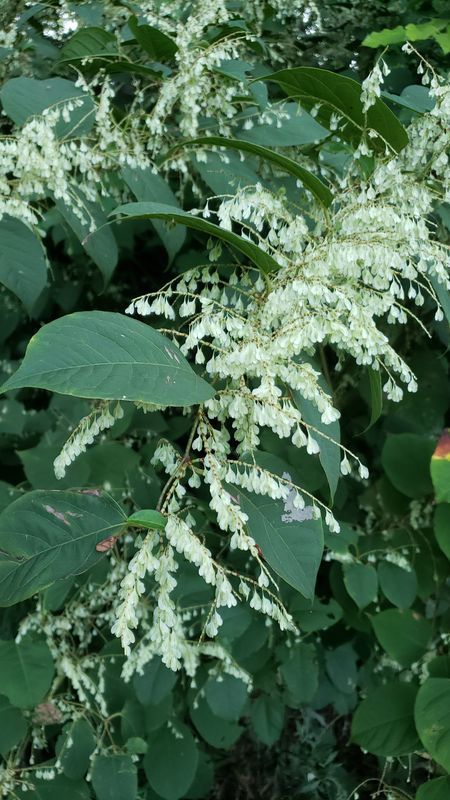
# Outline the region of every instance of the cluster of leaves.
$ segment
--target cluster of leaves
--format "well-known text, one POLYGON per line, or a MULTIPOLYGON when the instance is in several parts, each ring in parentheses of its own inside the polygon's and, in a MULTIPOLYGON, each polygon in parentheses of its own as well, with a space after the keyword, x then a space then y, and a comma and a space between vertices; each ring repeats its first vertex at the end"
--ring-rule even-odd
MULTIPOLYGON (((282 503, 241 490, 241 501, 265 563, 279 576, 281 597, 301 634, 287 636, 246 604, 223 609, 217 641, 238 669, 226 671, 206 654, 194 678, 168 670, 156 655, 127 682, 121 676, 125 655, 111 633, 111 603, 132 553, 136 528, 158 530, 166 522, 157 509, 166 478, 150 463, 161 436, 183 454, 192 421, 182 408, 208 400, 214 390, 181 355, 170 338, 120 313, 131 298, 204 261, 205 235, 216 235, 264 274, 277 266, 271 256, 246 239, 183 211, 212 194, 232 194, 239 185, 263 183, 298 193, 297 181, 326 208, 333 197, 326 179, 340 179, 364 124, 358 83, 314 66, 274 71, 271 59, 281 24, 276 5, 263 4, 262 25, 243 62, 235 57, 219 67, 226 79, 246 86, 246 97, 237 96, 232 135, 179 142, 177 111, 171 116, 164 163, 186 150, 188 179, 175 172, 107 165, 106 190, 89 203, 89 224, 52 193, 30 200, 39 210, 39 223, 33 227, 11 214, 0 219, 1 371, 8 394, 0 402, 1 481, 0 486, 0 741, 0 793, 10 798, 133 800, 223 797, 225 792, 243 798, 290 795, 344 800, 352 796, 446 800, 450 786, 449 531, 450 482, 446 424, 449 384, 445 351, 449 343, 448 322, 436 322, 425 307, 432 342, 408 325, 395 343, 418 377, 419 391, 398 404, 382 404, 377 377, 347 364, 343 375, 334 370, 335 354, 328 345, 317 353, 344 422, 324 428, 333 440, 349 443, 371 468, 370 481, 340 476, 340 454, 334 444, 311 456, 264 430, 258 455, 262 467, 275 475, 298 475, 305 490, 333 504, 342 532, 333 535, 316 519, 280 523, 282 503), (92 411, 91 399, 108 404, 123 400, 124 415, 57 480, 52 463, 78 422, 92 411), (267 118, 251 128, 244 123, 270 103, 266 82, 250 79, 271 73, 272 85, 289 97, 277 127, 267 118), (255 795, 250 779, 242 785, 243 758, 272 773, 255 795), (330 95, 347 124, 337 133, 331 128, 330 95), (121 214, 132 218, 125 224, 107 224, 108 214, 122 201, 121 214), (204 145, 228 147, 226 160, 216 151, 202 158, 204 145), (138 404, 171 406, 164 413, 138 404)), ((5 135, 56 104, 83 97, 56 131, 62 140, 89 138, 94 105, 74 83, 73 70, 110 77, 115 87, 114 115, 118 124, 128 116, 136 78, 159 84, 176 71, 174 38, 136 18, 139 8, 123 4, 82 3, 19 8, 20 50, 0 52, 10 73, 0 92, 5 135), (118 6, 125 30, 119 43, 105 19, 118 6), (75 17, 80 28, 74 35, 68 22, 75 17), (13 73, 24 66, 30 73, 24 78, 13 73)), ((393 71, 389 108, 380 101, 369 110, 370 124, 396 152, 407 139, 402 123, 431 106, 425 87, 404 85, 404 65, 393 71)), ((210 606, 210 590, 190 565, 180 559, 175 599, 179 609, 192 616, 192 639, 200 635, 203 623, 194 613, 210 606)), ((223 553, 231 571, 251 570, 242 553, 231 553, 202 492, 194 495, 197 527, 213 553, 223 553)), ((207 28, 204 48, 251 24, 237 11, 231 23, 207 28)), ((441 205, 434 221, 441 242, 450 240, 448 206, 441 205)), ((320 413, 304 400, 303 415, 320 430, 320 413)), ((288 55, 295 52, 295 29, 288 55)))

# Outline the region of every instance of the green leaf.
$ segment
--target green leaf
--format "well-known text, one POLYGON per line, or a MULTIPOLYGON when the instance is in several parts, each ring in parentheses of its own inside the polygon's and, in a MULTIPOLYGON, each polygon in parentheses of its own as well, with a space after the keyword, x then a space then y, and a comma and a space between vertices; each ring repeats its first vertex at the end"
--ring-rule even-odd
POLYGON ((92 796, 88 784, 83 781, 73 781, 67 778, 63 775, 57 775, 51 781, 43 779, 35 779, 34 776, 32 781, 34 788, 33 790, 25 791, 23 789, 15 790, 16 794, 15 796, 21 800, 61 800, 62 797, 65 800, 91 800, 92 796))
POLYGON ((430 38, 434 38, 437 32, 448 25, 448 20, 438 19, 432 19, 418 24, 410 23, 405 26, 405 32, 407 40, 412 41, 422 41, 430 38))
POLYGON ((373 616, 371 620, 377 639, 385 651, 403 667, 407 667, 422 657, 425 652, 432 633, 431 624, 415 612, 407 610, 388 609, 373 616))
POLYGON ((94 789, 97 800, 130 800, 134 800, 137 796, 138 783, 137 780, 137 770, 130 755, 98 755, 93 759, 91 774, 92 785, 94 789))
POLYGON ((136 695, 140 703, 144 705, 159 705, 171 692, 177 680, 177 674, 165 667, 160 658, 155 656, 144 666, 142 674, 135 674, 133 680, 133 684, 136 695))
POLYGON ((445 777, 436 778, 428 781, 420 786, 419 787, 414 800, 447 800, 450 796, 450 776, 443 776, 445 777))
POLYGON ((141 202, 143 203, 131 203, 120 206, 113 211, 113 215, 121 215, 133 219, 161 219, 178 223, 218 238, 230 245, 242 253, 258 268, 264 273, 270 273, 279 269, 277 262, 267 253, 262 250, 255 244, 227 230, 196 216, 176 208, 157 203, 141 202))
POLYGON ((167 726, 158 733, 157 737, 149 742, 148 751, 144 759, 144 768, 149 783, 156 793, 165 800, 178 800, 183 797, 193 783, 197 768, 199 754, 197 746, 190 730, 183 723, 177 723, 172 728, 167 726))
POLYGON ((73 136, 81 136, 89 133, 94 123, 95 115, 95 104, 91 97, 73 82, 62 78, 48 78, 41 80, 25 77, 13 78, 6 82, 0 92, 0 98, 5 112, 16 125, 21 126, 32 116, 40 115, 45 109, 63 107, 68 101, 76 99, 77 103, 76 107, 70 112, 68 121, 61 119, 56 123, 55 130, 57 137, 61 139, 73 136))
POLYGON ((194 705, 190 708, 190 715, 195 727, 204 740, 210 745, 215 748, 226 749, 230 748, 240 737, 244 730, 241 726, 235 723, 227 721, 213 714, 209 706, 204 698, 197 698, 194 705))
MULTIPOLYGON (((0 695, 0 755, 5 757, 24 737, 28 728, 27 722, 22 713, 18 708, 12 705, 6 696, 0 695)), ((0 667, 0 675, 1 673, 1 665, 0 667)))
POLYGON ((386 598, 394 605, 401 609, 409 608, 413 603, 417 594, 417 580, 416 573, 412 570, 409 571, 395 564, 388 561, 381 561, 378 565, 378 577, 381 589, 386 598))
POLYGON ((185 796, 189 800, 203 800, 208 797, 209 797, 214 785, 214 766, 209 756, 204 751, 200 750, 196 774, 193 782, 185 796))
POLYGON ((77 187, 72 187, 71 192, 83 210, 84 219, 80 219, 74 212, 73 208, 65 203, 62 199, 55 199, 55 204, 58 210, 81 244, 86 252, 99 269, 103 277, 105 286, 109 283, 118 261, 118 246, 113 232, 108 222, 105 214, 99 202, 88 201, 77 187), (92 224, 94 230, 90 229, 92 224))
POLYGON ((31 596, 59 580, 85 571, 103 557, 102 553, 96 551, 96 545, 106 538, 119 535, 124 528, 126 517, 120 506, 108 495, 97 492, 54 491, 37 490, 28 493, 18 499, 0 513, 0 606, 9 606, 31 596))
POLYGON ((230 721, 237 721, 241 716, 248 699, 248 693, 247 688, 243 681, 231 675, 224 673, 223 675, 210 677, 204 687, 206 700, 213 714, 223 719, 230 721))
POLYGON ((4 694, 13 706, 20 708, 33 708, 43 700, 51 685, 54 674, 54 665, 51 653, 46 643, 42 640, 34 641, 27 637, 23 639, 17 644, 14 640, 0 641, 0 685, 4 694))
POLYGON ((450 504, 450 429, 446 428, 443 432, 432 455, 430 470, 437 503, 445 502, 450 504))
POLYGON ((342 617, 342 609, 332 597, 327 603, 321 603, 319 599, 315 597, 313 603, 298 595, 294 600, 289 609, 302 632, 307 633, 319 630, 324 630, 336 624, 342 617))
POLYGON ((336 688, 342 693, 351 695, 355 690, 357 682, 357 666, 358 654, 351 643, 348 642, 326 651, 325 656, 326 670, 330 679, 336 688))
POLYGON ((118 55, 117 41, 115 36, 101 27, 91 27, 85 27, 75 33, 66 43, 62 48, 59 55, 59 62, 69 62, 78 61, 82 59, 102 56, 109 57, 118 55))
MULTIPOLYGON (((313 429, 312 434, 320 447, 319 459, 326 476, 329 485, 331 501, 333 501, 341 473, 340 469, 341 453, 339 446, 340 440, 340 426, 337 420, 325 425, 321 419, 321 415, 314 403, 303 397, 300 392, 293 390, 292 395, 294 402, 306 423, 318 431, 318 436, 313 429)), ((319 374, 318 381, 320 386, 325 393, 329 394, 330 390, 323 376, 319 374)))
POLYGON ((375 569, 372 565, 355 562, 356 563, 344 564, 343 568, 344 576, 344 583, 349 595, 361 610, 376 600, 378 591, 378 582, 377 573, 375 569))
POLYGON ((146 528, 150 530, 164 530, 168 518, 156 510, 151 509, 142 509, 134 513, 127 518, 127 525, 146 528))
POLYGON ((410 498, 421 498, 431 493, 433 488, 430 476, 430 463, 434 448, 433 441, 427 436, 409 433, 388 434, 381 456, 381 463, 390 481, 398 491, 410 498))
POLYGON ((262 550, 263 557, 277 574, 307 598, 313 598, 316 579, 323 552, 323 533, 321 519, 311 519, 311 506, 298 513, 298 520, 286 507, 286 503, 245 491, 240 488, 232 491, 239 499, 242 510, 248 515, 248 530, 262 550))
POLYGON ((159 404, 184 406, 202 402, 213 396, 214 390, 193 371, 177 346, 146 324, 117 313, 92 311, 75 313, 56 320, 41 328, 30 341, 23 361, 19 369, 0 390, 1 392, 29 386, 80 397, 136 401, 159 404))
MULTIPOLYGON (((299 165, 292 159, 266 147, 242 140, 213 136, 208 136, 182 142, 173 150, 198 145, 223 147, 250 153, 275 166, 299 180, 315 197, 319 202, 327 207, 331 204, 333 197, 332 193, 324 183, 313 174, 299 165)), ((171 157, 172 149, 165 158, 171 157)))
POLYGON ((419 743, 414 723, 414 704, 418 688, 412 683, 398 682, 384 685, 371 690, 366 698, 356 709, 352 723, 352 738, 358 745, 371 753, 380 756, 391 756, 409 754, 418 749, 419 743))
POLYGON ((158 29, 146 24, 139 25, 136 17, 132 16, 128 20, 129 27, 139 45, 148 53, 153 61, 162 62, 173 59, 178 50, 176 43, 168 36, 158 29))
POLYGON ((64 773, 67 777, 73 780, 77 780, 83 778, 86 774, 89 768, 91 755, 94 751, 96 746, 96 740, 91 725, 83 718, 78 718, 68 723, 64 726, 63 731, 56 743, 56 755, 64 773))
POLYGON ((284 682, 292 698, 296 704, 303 704, 308 703, 313 699, 318 687, 318 675, 319 675, 316 649, 314 645, 300 642, 291 648, 286 648, 286 658, 280 666, 280 671, 284 682))
POLYGON ((285 713, 285 704, 281 699, 274 695, 262 694, 252 702, 250 716, 252 728, 259 740, 269 747, 275 743, 279 738, 284 725, 285 713))
POLYGON ((418 693, 415 706, 415 720, 420 739, 432 758, 450 772, 450 678, 428 678, 421 686, 418 693))
MULTIPOLYGON (((162 202, 174 208, 179 208, 178 200, 164 179, 149 168, 142 169, 125 166, 122 170, 122 177, 139 202, 162 202)), ((152 224, 166 249, 170 263, 184 244, 186 237, 186 229, 181 226, 168 227, 165 223, 155 219, 152 224)))
POLYGON ((369 424, 364 432, 368 431, 375 423, 381 415, 383 407, 383 401, 381 379, 380 371, 368 368, 367 373, 368 373, 370 393, 370 402, 371 414, 369 424))
POLYGON ((444 55, 448 55, 450 52, 450 24, 445 32, 439 33, 435 33, 433 38, 437 41, 443 51, 444 55))
POLYGON ((302 109, 294 102, 287 102, 283 107, 283 118, 274 130, 274 125, 269 123, 256 121, 252 128, 246 130, 245 125, 237 131, 238 137, 252 143, 270 147, 274 146, 276 137, 276 144, 277 148, 285 147, 300 146, 307 144, 316 144, 329 136, 330 132, 316 121, 312 116, 302 109))
POLYGON ((409 143, 407 133, 395 115, 380 99, 364 114, 361 99, 361 85, 352 79, 323 69, 311 67, 299 67, 297 68, 281 70, 266 76, 262 79, 277 82, 288 97, 297 99, 308 110, 318 105, 317 121, 329 128, 331 115, 336 114, 345 121, 339 125, 339 135, 357 146, 365 129, 371 129, 377 132, 379 137, 371 139, 371 145, 384 153, 386 143, 397 153, 409 143))
POLYGON ((444 313, 446 319, 450 324, 450 293, 446 287, 434 277, 430 276, 429 280, 438 299, 444 313))
POLYGON ((0 282, 16 295, 22 302, 31 315, 34 305, 47 284, 47 264, 45 251, 39 239, 27 225, 19 220, 6 215, 0 220, 0 282))
POLYGON ((443 552, 450 561, 450 504, 447 503, 443 503, 438 505, 435 511, 434 518, 434 532, 437 543, 443 552))
POLYGON ((391 30, 386 28, 380 31, 371 33, 362 41, 362 45, 368 47, 373 48, 384 47, 393 44, 402 43, 406 41, 406 32, 404 26, 397 26, 391 30))

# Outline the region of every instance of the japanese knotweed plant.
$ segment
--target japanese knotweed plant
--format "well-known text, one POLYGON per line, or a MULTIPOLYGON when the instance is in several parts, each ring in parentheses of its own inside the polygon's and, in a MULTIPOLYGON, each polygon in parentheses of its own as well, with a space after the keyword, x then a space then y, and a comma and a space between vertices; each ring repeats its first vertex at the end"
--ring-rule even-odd
MULTIPOLYGON (((213 641, 223 622, 221 611, 243 601, 286 630, 297 630, 279 595, 279 577, 311 599, 323 547, 323 524, 332 533, 339 533, 339 524, 326 500, 308 490, 301 478, 269 462, 258 449, 265 430, 321 458, 333 497, 339 474, 355 469, 361 481, 368 477, 367 468, 339 440, 339 411, 314 358, 325 344, 336 355, 335 370, 343 370, 349 358, 370 372, 373 387, 382 386, 389 400, 400 401, 403 390, 416 391, 416 378, 392 343, 388 325, 403 325, 410 319, 424 327, 412 309, 426 303, 440 320, 448 288, 448 248, 435 238, 432 220, 434 204, 448 200, 450 186, 447 154, 450 89, 434 75, 426 75, 435 106, 409 126, 407 137, 393 114, 379 101, 380 83, 387 68, 380 65, 360 89, 354 82, 323 71, 320 78, 333 90, 331 107, 326 92, 313 109, 341 137, 355 146, 350 166, 332 190, 295 162, 257 146, 252 152, 297 178, 296 192, 272 191, 269 181, 242 187, 233 195, 209 199, 201 216, 153 203, 135 203, 117 208, 117 216, 168 219, 202 230, 240 251, 244 258, 231 264, 217 244, 209 246, 209 265, 188 270, 158 291, 133 299, 126 313, 166 317, 171 324, 158 331, 125 316, 103 312, 75 313, 47 325, 32 339, 21 367, 4 385, 5 390, 30 386, 97 400, 97 405, 73 432, 54 464, 57 478, 99 433, 121 418, 129 402, 148 412, 182 405, 192 421, 183 451, 162 439, 153 453, 152 463, 165 471, 167 479, 155 509, 128 516, 100 493, 56 493, 55 498, 29 495, 7 509, 9 524, 25 537, 1 543, 9 557, 3 565, 2 602, 11 602, 29 596, 62 576, 83 570, 121 537, 130 546, 129 526, 139 525, 146 532, 134 539, 135 550, 128 563, 116 564, 105 584, 103 610, 127 656, 122 675, 128 680, 157 654, 172 671, 183 667, 194 677, 202 654, 218 657, 233 675, 240 670, 213 641), (177 575, 184 560, 192 564, 210 590, 209 598, 195 609, 179 610, 176 599, 177 575), (47 531, 34 545, 29 543, 29 514, 34 512, 37 529, 47 531), (71 556, 55 568, 47 562, 56 546, 71 556), (221 533, 214 546, 205 526, 221 533), (218 225, 206 220, 214 212, 218 225)), ((312 77, 300 69, 272 75, 287 92, 309 97, 304 83, 312 77)), ((60 669, 84 695, 87 681, 64 662, 60 669)), ((252 150, 248 143, 212 137, 210 146, 252 150)), ((40 610, 23 625, 45 627, 40 610)), ((195 145, 205 151, 205 138, 195 145)))

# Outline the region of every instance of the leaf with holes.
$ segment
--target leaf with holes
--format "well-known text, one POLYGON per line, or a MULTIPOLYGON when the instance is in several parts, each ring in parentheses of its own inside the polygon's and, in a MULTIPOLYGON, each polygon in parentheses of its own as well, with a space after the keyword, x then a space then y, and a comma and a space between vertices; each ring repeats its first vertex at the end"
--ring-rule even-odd
POLYGON ((27 598, 62 579, 83 572, 100 560, 102 554, 96 551, 96 545, 109 536, 119 535, 124 529, 126 516, 122 509, 109 495, 97 493, 37 490, 25 494, 4 509, 0 515, 0 606, 9 606, 27 598))

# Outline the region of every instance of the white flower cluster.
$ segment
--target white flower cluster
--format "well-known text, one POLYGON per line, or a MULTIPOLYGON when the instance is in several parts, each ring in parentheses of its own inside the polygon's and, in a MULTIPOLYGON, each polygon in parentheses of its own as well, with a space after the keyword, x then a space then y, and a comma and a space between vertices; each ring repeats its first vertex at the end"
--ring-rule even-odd
POLYGON ((93 443, 95 438, 99 433, 112 427, 116 421, 122 418, 124 414, 123 409, 119 402, 112 404, 108 401, 101 403, 88 415, 82 419, 65 443, 60 453, 54 461, 54 469, 55 475, 58 479, 62 479, 66 473, 66 469, 80 454, 86 451, 87 446, 93 443))
POLYGON ((274 594, 266 592, 270 581, 266 568, 262 565, 262 577, 258 582, 241 579, 235 589, 230 579, 234 574, 227 575, 227 570, 215 561, 210 551, 191 528, 195 521, 189 514, 186 520, 174 514, 169 514, 164 532, 150 531, 138 548, 137 552, 130 562, 128 571, 122 580, 115 610, 116 619, 112 627, 112 633, 120 638, 128 659, 122 675, 127 679, 136 671, 140 672, 151 658, 158 655, 169 669, 178 670, 183 664, 188 674, 194 675, 198 665, 200 653, 197 643, 193 644, 186 637, 183 615, 178 608, 171 594, 177 585, 176 575, 178 564, 175 553, 179 554, 196 567, 201 578, 214 589, 203 628, 201 640, 205 635, 214 639, 223 621, 219 611, 221 607, 233 608, 241 598, 247 599, 250 593, 250 581, 255 586, 251 606, 276 620, 283 629, 295 628, 291 618, 274 594), (154 579, 155 586, 151 593, 153 600, 153 610, 150 616, 145 611, 141 600, 146 590, 145 580, 148 576, 154 579), (133 652, 130 647, 136 640, 134 631, 139 625, 144 633, 133 652))

